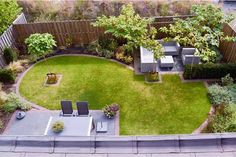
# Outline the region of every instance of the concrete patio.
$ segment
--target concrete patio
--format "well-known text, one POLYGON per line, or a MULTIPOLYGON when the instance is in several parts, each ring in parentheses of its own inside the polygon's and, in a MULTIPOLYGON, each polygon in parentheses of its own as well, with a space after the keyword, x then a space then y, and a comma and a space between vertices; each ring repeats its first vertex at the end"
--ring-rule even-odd
MULTIPOLYGON (((32 110, 28 112, 27 111, 25 118, 21 120, 17 120, 15 116, 16 115, 13 115, 4 133, 4 135, 44 135, 48 122, 51 116, 57 117, 58 116, 59 118, 60 111, 56 110, 57 111, 44 111, 32 110)), ((97 135, 95 136, 104 135, 118 135, 119 133, 119 121, 118 114, 114 119, 110 119, 106 118, 101 110, 90 110, 90 114, 93 118, 95 126, 95 130, 94 128, 91 132, 91 135, 97 135), (105 133, 96 133, 96 124, 98 122, 107 122, 108 124, 108 131, 105 133)))

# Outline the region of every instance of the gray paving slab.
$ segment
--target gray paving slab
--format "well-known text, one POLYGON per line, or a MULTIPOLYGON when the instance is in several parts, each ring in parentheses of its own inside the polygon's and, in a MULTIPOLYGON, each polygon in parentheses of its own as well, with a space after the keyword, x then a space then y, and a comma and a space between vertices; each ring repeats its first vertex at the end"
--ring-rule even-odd
POLYGON ((26 153, 24 157, 65 157, 65 154, 57 154, 43 153, 26 153))
POLYGON ((152 154, 152 157, 195 157, 195 154, 188 153, 174 154, 169 153, 167 154, 152 154))
POLYGON ((198 153, 194 154, 197 156, 195 157, 235 157, 235 155, 233 153, 229 152, 225 152, 223 153, 198 153))
POLYGON ((108 157, 150 157, 150 154, 108 154, 108 157))
POLYGON ((141 136, 137 137, 137 141, 138 153, 160 153, 179 152, 179 144, 178 137, 179 136, 175 135, 170 136, 167 135, 163 136, 141 136))
MULTIPOLYGON (((13 118, 10 123, 8 128, 4 133, 4 135, 44 135, 48 122, 51 116, 59 116, 60 111, 37 111, 33 110, 35 111, 30 111, 26 113, 26 117, 22 120, 18 120, 14 117, 11 118, 13 118)), ((116 130, 118 126, 115 125, 117 120, 119 120, 118 118, 112 119, 110 119, 106 118, 101 110, 90 110, 90 113, 94 120, 95 126, 98 121, 107 122, 108 124, 108 131, 105 133, 96 133, 96 129, 95 129, 91 131, 91 135, 101 136, 108 135, 114 135, 116 134, 116 130)))
POLYGON ((0 152, 0 157, 24 157, 25 153, 19 153, 5 152, 0 152))
POLYGON ((66 157, 107 157, 107 154, 66 154, 66 157))

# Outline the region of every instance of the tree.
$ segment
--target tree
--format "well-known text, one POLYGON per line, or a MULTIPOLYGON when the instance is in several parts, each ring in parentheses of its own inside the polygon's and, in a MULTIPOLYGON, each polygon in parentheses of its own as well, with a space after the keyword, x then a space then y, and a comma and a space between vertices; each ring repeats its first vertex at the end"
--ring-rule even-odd
POLYGON ((28 53, 38 58, 39 57, 46 57, 44 56, 52 52, 54 46, 56 46, 56 42, 51 34, 47 33, 40 34, 38 33, 34 33, 36 34, 31 34, 25 41, 25 42, 27 45, 28 49, 28 53))
POLYGON ((170 24, 169 28, 163 26, 160 30, 168 34, 172 40, 179 42, 183 46, 189 46, 197 48, 200 51, 197 51, 197 56, 198 54, 203 62, 217 62, 217 51, 214 50, 219 46, 220 40, 236 40, 230 37, 224 36, 224 33, 222 32, 223 24, 228 22, 232 20, 232 16, 225 16, 221 9, 211 4, 208 5, 194 5, 191 9, 191 13, 196 16, 184 20, 182 19, 176 19, 175 24, 170 24))
POLYGON ((21 9, 18 5, 16 0, 1 0, 0 3, 0 16, 1 14, 0 19, 0 34, 2 34, 11 24, 17 16, 21 11, 21 9))
POLYGON ((91 25, 105 28, 105 33, 109 33, 113 35, 115 37, 119 39, 124 39, 128 42, 127 43, 123 45, 126 49, 127 50, 132 50, 139 47, 140 46, 142 46, 149 50, 153 52, 156 59, 161 58, 164 52, 162 45, 158 42, 155 39, 157 32, 155 28, 150 26, 151 22, 153 22, 153 18, 143 18, 136 14, 131 3, 126 5, 123 5, 121 11, 120 15, 116 17, 112 16, 108 17, 104 15, 100 17, 98 17, 96 22, 91 25))

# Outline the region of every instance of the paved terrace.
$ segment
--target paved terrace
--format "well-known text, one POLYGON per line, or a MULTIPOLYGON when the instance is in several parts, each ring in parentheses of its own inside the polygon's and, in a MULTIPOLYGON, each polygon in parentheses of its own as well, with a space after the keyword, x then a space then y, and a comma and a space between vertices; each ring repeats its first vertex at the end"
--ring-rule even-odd
POLYGON ((130 157, 222 157, 236 157, 236 134, 193 134, 191 135, 179 135, 157 136, 109 136, 103 137, 99 136, 81 137, 60 137, 38 136, 0 136, 0 157, 121 157, 125 156, 130 157))

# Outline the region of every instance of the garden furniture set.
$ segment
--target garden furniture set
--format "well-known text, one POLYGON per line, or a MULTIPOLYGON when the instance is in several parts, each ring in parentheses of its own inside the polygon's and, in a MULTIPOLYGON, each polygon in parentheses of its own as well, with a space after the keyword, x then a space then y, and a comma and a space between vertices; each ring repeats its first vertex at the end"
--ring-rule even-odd
POLYGON ((171 69, 174 67, 175 61, 174 57, 176 57, 180 56, 183 65, 190 64, 199 64, 200 62, 200 57, 196 55, 195 54, 196 49, 194 48, 182 48, 182 52, 180 46, 177 42, 173 41, 164 42, 163 40, 156 40, 162 44, 164 51, 164 56, 158 61, 156 61, 152 52, 141 46, 140 48, 141 68, 141 72, 146 73, 144 72, 149 72, 155 70, 158 63, 160 68, 167 68, 171 69))
POLYGON ((84 101, 78 102, 76 102, 77 112, 77 114, 74 114, 73 108, 72 105, 72 101, 63 100, 62 102, 61 100, 61 104, 62 112, 61 111, 60 116, 76 116, 74 115, 81 116, 87 116, 89 115, 88 102, 84 101))
MULTIPOLYGON (((88 126, 82 129, 84 130, 88 130, 85 128, 92 128, 91 129, 87 131, 90 131, 95 128, 95 126, 94 122, 92 118, 89 114, 88 102, 86 101, 84 101, 76 102, 77 112, 77 114, 74 114, 73 108, 72 105, 72 101, 63 100, 62 102, 61 100, 61 105, 62 111, 60 114, 60 116, 66 117, 69 116, 77 116, 80 118, 74 118, 72 121, 68 122, 67 123, 67 119, 61 118, 64 121, 70 126, 71 123, 73 123, 74 119, 76 122, 76 126, 78 123, 80 127, 81 126, 83 125, 83 127, 87 125, 84 125, 85 122, 88 124, 89 124, 89 126, 88 126), (79 117, 88 117, 88 119, 84 119, 85 121, 84 121, 81 123, 80 124, 81 118, 79 117), (92 124, 90 125, 90 120, 91 120, 91 123, 92 124), (91 126, 92 125, 92 126, 93 127, 89 127, 91 126), (77 122, 76 119, 78 120, 77 122)), ((108 130, 108 123, 106 122, 97 122, 96 132, 99 133, 106 133, 108 130)), ((53 117, 49 120, 48 125, 49 126, 50 126, 52 122, 53 119, 59 119, 57 118, 53 117)), ((86 131, 83 131, 80 136, 85 135, 86 131)), ((45 131, 45 136, 47 133, 49 131, 45 131)), ((87 136, 91 135, 88 132, 87 136)), ((45 129, 47 130, 49 129, 45 129)), ((65 135, 64 133, 63 135, 65 135)))

